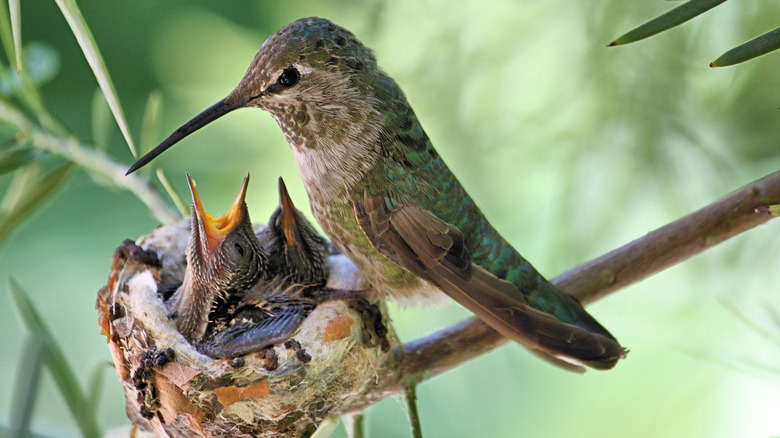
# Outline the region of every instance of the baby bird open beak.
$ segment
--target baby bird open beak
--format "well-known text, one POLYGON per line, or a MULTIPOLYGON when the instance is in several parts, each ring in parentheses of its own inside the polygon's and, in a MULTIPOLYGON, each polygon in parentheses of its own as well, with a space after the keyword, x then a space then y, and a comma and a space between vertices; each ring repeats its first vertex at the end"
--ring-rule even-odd
POLYGON ((245 201, 249 178, 248 172, 245 177, 241 188, 236 199, 227 213, 219 218, 215 218, 204 211, 201 200, 197 191, 195 181, 187 174, 188 183, 192 194, 193 202, 192 215, 193 213, 193 225, 199 234, 199 249, 198 253, 202 260, 208 260, 227 234, 235 228, 243 218, 245 201))

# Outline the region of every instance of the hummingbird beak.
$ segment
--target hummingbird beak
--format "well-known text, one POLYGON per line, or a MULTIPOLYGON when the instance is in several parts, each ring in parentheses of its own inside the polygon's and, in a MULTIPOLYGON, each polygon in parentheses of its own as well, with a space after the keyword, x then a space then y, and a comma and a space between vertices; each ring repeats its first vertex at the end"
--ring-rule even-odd
POLYGON ((295 216, 295 207, 289 195, 282 178, 280 176, 278 182, 279 188, 280 206, 279 225, 284 233, 288 246, 293 247, 297 245, 300 235, 297 222, 295 216))
POLYGON ((257 96, 245 99, 236 100, 231 98, 233 94, 213 105, 199 114, 175 131, 159 145, 136 161, 125 174, 128 175, 144 166, 175 144, 192 133, 213 121, 234 110, 245 106, 248 101, 257 96))
POLYGON ((188 182, 193 198, 193 230, 199 233, 199 238, 200 248, 199 254, 202 260, 207 260, 229 232, 233 230, 241 221, 246 211, 245 199, 249 178, 248 172, 244 179, 242 186, 236 199, 228 212, 219 218, 215 218, 204 211, 199 195, 195 187, 196 185, 195 181, 187 174, 188 182))

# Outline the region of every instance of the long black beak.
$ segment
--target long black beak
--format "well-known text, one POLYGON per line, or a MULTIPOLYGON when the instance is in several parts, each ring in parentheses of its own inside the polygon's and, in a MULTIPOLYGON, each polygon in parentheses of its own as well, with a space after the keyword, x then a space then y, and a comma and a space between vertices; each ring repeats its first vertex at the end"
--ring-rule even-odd
POLYGON ((126 174, 126 176, 144 166, 172 146, 187 136, 211 122, 232 111, 242 107, 246 104, 246 100, 240 100, 234 103, 227 103, 227 98, 218 102, 202 112, 172 133, 169 137, 148 153, 136 161, 129 169, 126 174))

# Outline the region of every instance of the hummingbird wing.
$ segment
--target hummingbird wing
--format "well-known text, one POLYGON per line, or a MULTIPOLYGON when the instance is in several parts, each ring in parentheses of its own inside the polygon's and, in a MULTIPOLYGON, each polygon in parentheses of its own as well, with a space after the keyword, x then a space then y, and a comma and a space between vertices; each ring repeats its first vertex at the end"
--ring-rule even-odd
POLYGON ((528 305, 515 285, 499 278, 471 261, 471 257, 465 245, 464 235, 457 227, 442 220, 429 211, 410 204, 398 203, 386 195, 370 196, 365 190, 362 201, 356 201, 353 206, 361 227, 373 246, 389 258, 416 275, 434 284, 497 331, 511 339, 525 345, 544 358, 565 368, 580 371, 579 364, 601 369, 612 368, 625 352, 614 339, 559 320, 551 315, 528 305))

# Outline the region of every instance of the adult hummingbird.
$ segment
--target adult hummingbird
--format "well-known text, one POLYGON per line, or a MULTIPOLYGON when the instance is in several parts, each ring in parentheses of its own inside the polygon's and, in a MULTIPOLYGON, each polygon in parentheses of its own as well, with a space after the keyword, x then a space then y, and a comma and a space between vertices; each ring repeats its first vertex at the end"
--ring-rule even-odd
POLYGON ((376 290, 399 300, 424 300, 443 291, 500 333, 527 346, 552 362, 585 365, 598 369, 611 369, 627 351, 572 297, 553 286, 494 229, 434 148, 399 86, 377 66, 375 55, 348 31, 323 18, 305 18, 286 25, 265 41, 238 86, 225 98, 189 121, 131 167, 128 173, 134 171, 194 131, 229 112, 246 106, 264 109, 275 118, 291 146, 315 216, 336 247, 353 260, 376 290))

